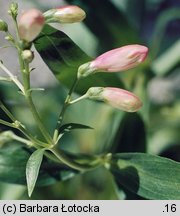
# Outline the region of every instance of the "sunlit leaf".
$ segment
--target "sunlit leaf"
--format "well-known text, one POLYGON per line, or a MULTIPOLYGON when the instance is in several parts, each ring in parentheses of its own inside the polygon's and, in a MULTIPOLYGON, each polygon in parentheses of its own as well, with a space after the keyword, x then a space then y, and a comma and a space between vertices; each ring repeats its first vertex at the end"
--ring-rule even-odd
POLYGON ((152 66, 151 66, 156 75, 160 75, 161 76, 166 74, 167 73, 175 66, 180 62, 180 52, 179 54, 180 46, 180 40, 177 40, 172 46, 163 53, 156 59, 152 62, 152 66))
MULTIPOLYGON (((48 25, 45 25, 44 29, 38 38, 34 42, 36 48, 39 53, 44 61, 48 66, 53 73, 60 82, 70 88, 77 75, 78 66, 93 59, 84 53, 66 34, 48 25)), ((78 85, 75 91, 79 93, 84 93, 88 89, 93 86, 111 86, 122 87, 122 83, 117 76, 117 74, 103 73, 102 72, 90 76, 81 80, 78 85)))
MULTIPOLYGON (((130 25, 128 20, 122 10, 120 10, 114 5, 112 1, 102 0, 98 1, 86 0, 87 1, 81 0, 67 0, 68 3, 78 5, 83 8, 86 12, 87 14, 86 18, 84 22, 93 33, 94 34, 95 34, 99 41, 99 49, 102 53, 103 52, 113 48, 111 47, 118 47, 127 44, 134 43, 134 41, 138 42, 137 32, 134 27, 130 25)), ((142 2, 141 2, 139 3, 138 4, 138 8, 141 8, 142 2)), ((130 3, 136 5, 135 8, 137 8, 137 4, 134 4, 134 0, 130 3)))
POLYGON ((30 197, 33 191, 39 174, 39 170, 42 162, 43 156, 45 149, 39 149, 35 151, 34 151, 32 155, 30 157, 27 163, 26 168, 26 175, 28 191, 28 194, 30 197))
MULTIPOLYGON (((8 183, 19 184, 26 185, 26 165, 29 158, 32 152, 17 143, 12 142, 7 145, 3 146, 3 148, 0 148, 0 181, 8 183)), ((36 185, 39 186, 43 186, 53 184, 58 181, 62 181, 72 177, 78 172, 65 166, 61 164, 55 163, 51 161, 50 161, 46 159, 48 158, 44 157, 39 174, 36 185)))
POLYGON ((165 34, 166 30, 167 27, 170 22, 174 20, 180 19, 180 9, 178 8, 169 8, 160 13, 160 14, 157 20, 153 34, 152 39, 151 45, 152 47, 151 49, 153 54, 155 55, 159 52, 159 48, 160 50, 162 44, 162 40, 165 34))
POLYGON ((121 185, 132 192, 137 194, 147 199, 156 199, 160 200, 167 199, 180 199, 180 164, 172 160, 165 158, 157 156, 141 153, 120 153, 113 156, 112 163, 110 168, 116 179, 121 185))

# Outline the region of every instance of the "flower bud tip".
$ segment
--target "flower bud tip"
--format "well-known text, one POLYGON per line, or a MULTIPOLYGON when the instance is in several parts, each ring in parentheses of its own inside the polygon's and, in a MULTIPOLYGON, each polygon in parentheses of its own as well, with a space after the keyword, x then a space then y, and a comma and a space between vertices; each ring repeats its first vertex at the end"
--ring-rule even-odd
POLYGON ((18 14, 18 4, 16 2, 12 2, 10 5, 8 12, 13 18, 13 19, 17 19, 16 18, 18 14))
POLYGON ((45 21, 44 17, 41 11, 40 11, 36 9, 31 9, 23 13, 19 20, 19 22, 18 24, 20 37, 21 39, 26 41, 29 42, 33 41, 39 34, 41 31, 44 25, 45 21))

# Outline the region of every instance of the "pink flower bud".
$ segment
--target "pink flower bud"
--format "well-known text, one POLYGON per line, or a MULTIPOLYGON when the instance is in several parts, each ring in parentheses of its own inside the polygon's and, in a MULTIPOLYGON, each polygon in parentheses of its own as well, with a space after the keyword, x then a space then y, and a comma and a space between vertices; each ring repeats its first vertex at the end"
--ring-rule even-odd
POLYGON ((71 5, 70 6, 66 6, 60 7, 56 9, 51 9, 44 13, 44 16, 46 20, 46 22, 50 23, 51 22, 69 23, 81 22, 86 16, 86 14, 84 10, 77 6, 71 5))
POLYGON ((44 17, 41 11, 40 11, 36 9, 31 9, 23 13, 19 20, 18 26, 19 28, 19 34, 21 39, 26 41, 29 42, 33 41, 39 34, 41 31, 44 25, 45 21, 44 17))
POLYGON ((141 100, 135 95, 132 93, 128 91, 122 89, 110 87, 102 88, 104 87, 91 87, 87 92, 86 94, 88 98, 95 100, 98 100, 103 101, 108 104, 115 108, 128 112, 135 112, 141 108, 142 104, 141 100))
POLYGON ((135 67, 139 64, 144 61, 146 57, 148 52, 148 48, 144 46, 140 45, 129 45, 111 50, 101 55, 94 60, 90 62, 84 64, 79 67, 79 77, 85 77, 93 73, 102 71, 105 72, 117 72, 127 70, 135 67))

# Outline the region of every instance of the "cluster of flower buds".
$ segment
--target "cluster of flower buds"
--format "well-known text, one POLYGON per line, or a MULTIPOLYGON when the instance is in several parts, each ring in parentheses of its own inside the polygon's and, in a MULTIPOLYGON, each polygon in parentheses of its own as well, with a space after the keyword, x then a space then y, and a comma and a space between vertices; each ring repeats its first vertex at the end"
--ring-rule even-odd
POLYGON ((20 38, 25 41, 30 42, 34 40, 39 34, 42 30, 45 23, 55 22, 64 23, 73 23, 82 21, 86 16, 85 12, 80 8, 77 6, 65 6, 56 9, 52 9, 45 12, 44 14, 40 11, 36 9, 31 9, 27 11, 24 12, 21 16, 18 23, 19 31, 20 38))
POLYGON ((8 12, 13 18, 13 19, 17 19, 16 18, 18 14, 18 4, 16 2, 12 2, 10 5, 8 12))
MULTIPOLYGON (((127 70, 135 67, 139 64, 144 61, 147 56, 148 48, 144 46, 135 44, 136 45, 129 45, 114 49, 103 54, 98 57, 94 60, 86 63, 80 66, 78 70, 78 75, 77 75, 79 79, 90 75, 99 72, 117 72, 127 70)), ((132 93, 122 89, 110 87, 105 88, 99 87, 91 87, 87 92, 84 97, 90 99, 103 101, 108 104, 116 108, 129 112, 136 112, 142 106, 142 102, 137 96, 132 93)))
MULTIPOLYGON (((55 9, 48 10, 48 11, 43 14, 42 12, 36 9, 31 9, 26 11, 21 15, 19 19, 18 24, 19 35, 23 45, 21 46, 25 47, 25 49, 22 53, 22 58, 28 63, 29 63, 33 60, 34 56, 33 52, 32 51, 27 49, 29 46, 30 42, 31 42, 39 35, 43 28, 45 23, 53 22, 66 23, 71 23, 78 22, 82 21, 85 17, 86 15, 84 11, 80 8, 77 6, 73 6, 69 5, 71 6, 66 6, 55 9)), ((0 20, 0 31, 7 31, 8 29, 7 25, 4 21, 0 20)), ((11 5, 9 13, 14 17, 15 11, 17 14, 17 9, 16 5, 11 5)))
MULTIPOLYGON (((136 44, 134 45, 129 45, 125 46, 115 49, 109 51, 101 55, 94 60, 86 63, 80 66, 78 70, 78 79, 85 77, 98 72, 118 72, 127 70, 135 67, 145 60, 148 52, 148 48, 141 45, 136 44)), ((31 9, 23 13, 19 20, 18 24, 19 32, 20 39, 28 43, 34 40, 39 34, 42 30, 45 23, 57 22, 62 23, 69 23, 80 22, 86 17, 86 13, 82 9, 77 6, 69 5, 71 6, 66 6, 55 9, 48 10, 44 14, 40 11, 36 9, 31 9)), ((107 87, 109 88, 95 87, 89 89, 85 96, 91 99, 103 101, 111 105, 116 108, 129 112, 135 112, 143 105, 139 98, 132 93, 122 89, 107 87)), ((29 64, 33 59, 33 53, 29 50, 25 50, 22 54, 23 59, 29 64)), ((17 17, 17 4, 12 4, 10 8, 10 13, 13 17, 17 17)), ((4 21, 0 20, 0 31, 8 31, 8 26, 4 21)))

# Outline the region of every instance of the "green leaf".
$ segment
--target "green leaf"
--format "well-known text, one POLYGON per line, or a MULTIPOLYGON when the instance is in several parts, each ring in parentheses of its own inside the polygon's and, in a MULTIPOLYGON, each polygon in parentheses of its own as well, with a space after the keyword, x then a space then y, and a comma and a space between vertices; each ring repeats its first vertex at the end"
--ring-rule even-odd
MULTIPOLYGON (((163 39, 165 34, 166 34, 166 30, 168 25, 171 21, 180 19, 180 9, 175 7, 173 8, 167 9, 162 12, 157 19, 151 41, 152 41, 151 48, 153 55, 157 55, 160 49, 162 49, 163 46, 167 44, 162 44, 163 39)), ((167 43, 170 41, 166 41, 167 43)))
MULTIPOLYGON (((0 149, 0 181, 8 183, 19 184, 26 185, 26 165, 29 158, 32 152, 28 149, 14 142, 10 142, 12 143, 7 144, 1 148, 0 149)), ((65 166, 58 163, 55 163, 49 160, 45 157, 42 163, 39 175, 36 185, 39 186, 44 186, 56 183, 58 181, 63 181, 74 176, 78 172, 65 166)))
POLYGON ((156 75, 161 76, 165 75, 166 74, 175 66, 180 62, 180 56, 179 52, 180 48, 180 39, 179 39, 168 49, 163 53, 156 59, 153 61, 151 66, 153 71, 154 71, 156 75))
POLYGON ((59 132, 61 134, 66 133, 64 132, 68 132, 75 129, 94 129, 91 127, 86 125, 74 123, 67 123, 69 124, 65 124, 60 127, 59 132))
POLYGON ((28 193, 29 197, 30 197, 34 189, 39 173, 39 171, 42 161, 45 149, 39 149, 35 151, 34 151, 32 155, 30 157, 27 163, 26 168, 26 177, 27 181, 28 193))
POLYGON ((180 199, 180 164, 172 160, 165 158, 157 156, 141 153, 121 153, 113 156, 112 161, 110 168, 111 172, 114 174, 115 178, 122 186, 134 193, 138 194, 138 195, 147 199, 155 199, 159 200, 168 199, 176 200, 180 199))
MULTIPOLYGON (((38 38, 34 42, 35 47, 41 56, 44 61, 59 81, 63 84, 69 88, 71 87, 77 75, 78 67, 82 64, 92 60, 92 59, 83 52, 66 34, 48 25, 45 25, 44 29, 38 38)), ((93 86, 102 86, 106 87, 107 86, 118 87, 123 86, 120 80, 115 73, 102 73, 102 72, 90 76, 81 80, 79 83, 75 91, 82 94, 88 89, 93 86)))
MULTIPOLYGON (((120 10, 118 10, 117 6, 116 8, 112 1, 103 0, 99 1, 85 0, 87 1, 81 0, 67 0, 68 3, 78 5, 81 7, 85 10, 87 14, 86 18, 84 22, 97 38, 98 38, 99 48, 102 52, 106 50, 126 44, 130 44, 135 42, 138 43, 137 31, 135 30, 134 25, 130 25, 127 18, 126 17, 124 12, 120 10)), ((139 0, 138 3, 138 8, 142 8, 142 2, 139 0)), ((129 4, 132 4, 137 5, 133 1, 129 4)), ((131 13, 127 13, 128 15, 132 13, 130 10, 131 13)), ((127 1, 127 0, 123 2, 123 3, 127 1)), ((134 7, 137 8, 136 6, 134 7)))

